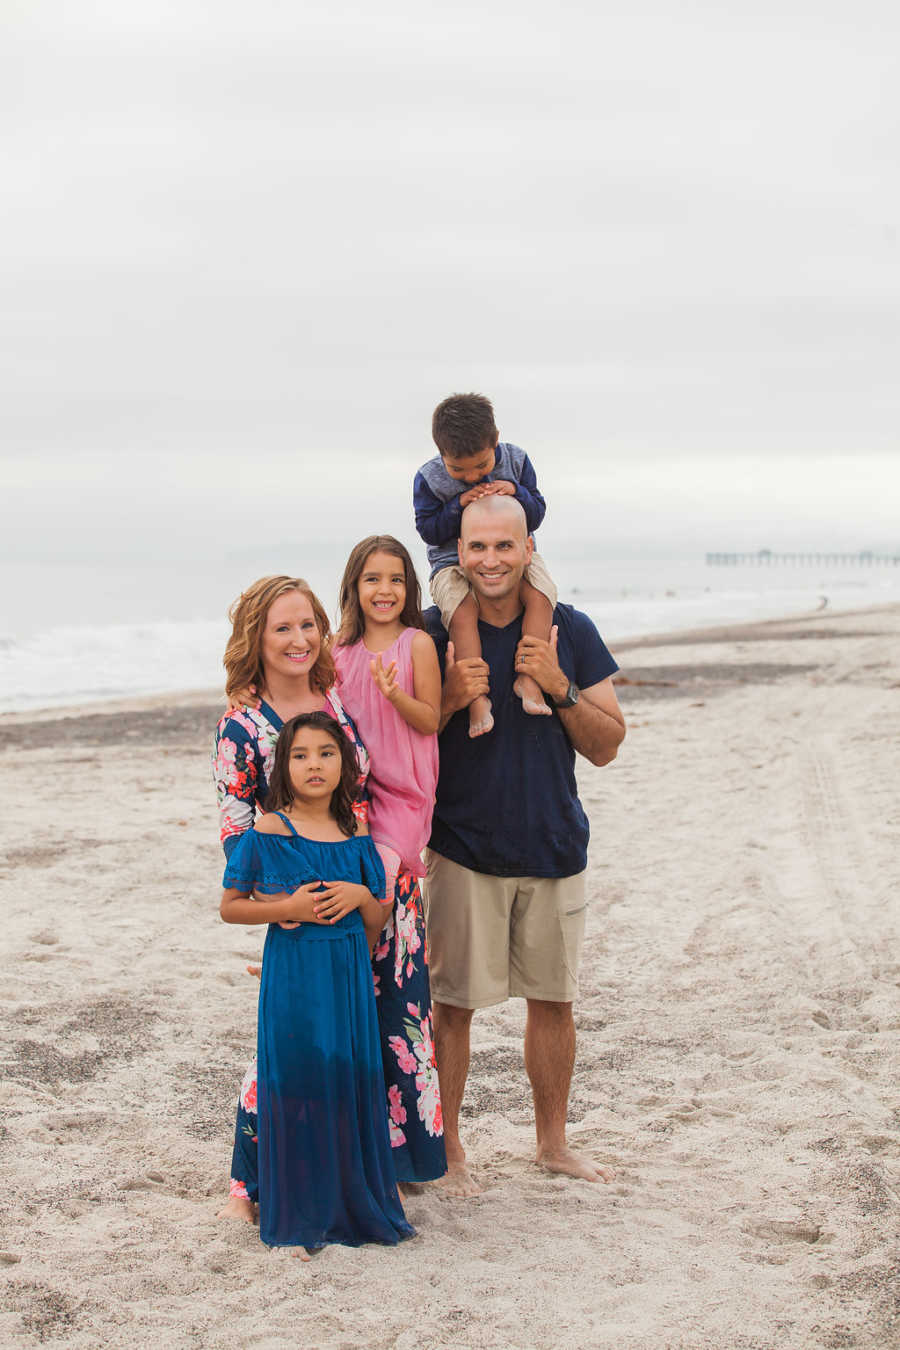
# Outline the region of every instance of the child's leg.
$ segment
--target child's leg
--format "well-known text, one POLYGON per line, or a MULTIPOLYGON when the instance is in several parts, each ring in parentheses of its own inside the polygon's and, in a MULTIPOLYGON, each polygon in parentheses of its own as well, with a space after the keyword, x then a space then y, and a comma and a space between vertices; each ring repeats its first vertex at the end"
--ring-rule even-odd
MULTIPOLYGON (((470 591, 457 607, 450 622, 449 629, 450 637, 453 642, 456 658, 481 658, 482 654, 478 625, 478 603, 470 591)), ((490 699, 485 695, 478 695, 469 706, 469 737, 476 737, 490 731, 494 727, 490 699)))
MULTIPOLYGON (((548 598, 523 577, 520 587, 520 598, 524 607, 522 630, 525 635, 538 637, 549 643, 553 612, 553 608, 548 598)), ((542 689, 530 675, 519 674, 514 683, 514 691, 521 700, 525 712, 534 715, 552 715, 552 710, 545 700, 542 689)))

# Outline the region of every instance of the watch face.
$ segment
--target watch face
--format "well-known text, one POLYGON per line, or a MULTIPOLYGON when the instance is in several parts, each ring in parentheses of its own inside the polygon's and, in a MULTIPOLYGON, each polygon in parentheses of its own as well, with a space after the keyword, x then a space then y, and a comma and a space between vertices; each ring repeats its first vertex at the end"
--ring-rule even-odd
POLYGON ((580 691, 575 683, 570 680, 565 697, 556 702, 556 706, 566 708, 574 706, 578 700, 580 691))

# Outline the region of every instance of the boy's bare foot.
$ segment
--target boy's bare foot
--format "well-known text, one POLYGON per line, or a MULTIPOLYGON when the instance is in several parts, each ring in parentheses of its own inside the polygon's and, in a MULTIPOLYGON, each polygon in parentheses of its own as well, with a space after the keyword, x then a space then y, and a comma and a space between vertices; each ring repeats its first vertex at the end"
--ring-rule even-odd
POLYGON ((532 677, 527 675, 519 675, 514 682, 513 689, 522 702, 524 711, 531 715, 552 715, 552 709, 546 702, 540 687, 532 677))
POLYGON ((217 1218, 223 1218, 241 1220, 251 1224, 255 1224, 257 1215, 256 1205, 247 1197, 231 1196, 225 1206, 217 1213, 217 1218))
POLYGON ((247 973, 259 979, 261 978, 261 965, 249 964, 246 967, 247 973))
POLYGON ((543 1150, 539 1148, 535 1160, 538 1165, 549 1171, 594 1182, 602 1181, 607 1183, 613 1180, 615 1176, 613 1169, 596 1164, 582 1154, 564 1146, 560 1148, 543 1150))
POLYGON ((437 1181, 444 1193, 455 1198, 469 1198, 482 1194, 481 1188, 477 1183, 468 1169, 464 1152, 460 1151, 459 1157, 452 1157, 448 1155, 448 1171, 437 1181))
POLYGON ((485 695, 478 695, 469 706, 469 737, 474 738, 491 731, 494 724, 490 699, 485 695))

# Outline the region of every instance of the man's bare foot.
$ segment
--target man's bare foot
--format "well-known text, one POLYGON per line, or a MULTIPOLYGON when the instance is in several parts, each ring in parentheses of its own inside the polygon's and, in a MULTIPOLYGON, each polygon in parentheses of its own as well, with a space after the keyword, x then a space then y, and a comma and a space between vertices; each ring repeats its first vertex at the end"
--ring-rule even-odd
POLYGON ((448 1158, 448 1171, 437 1181, 445 1194, 455 1198, 471 1198, 482 1194, 481 1188, 476 1182, 468 1169, 464 1154, 461 1158, 455 1159, 448 1158))
POLYGON ((535 1160, 538 1165, 551 1172, 595 1182, 602 1181, 607 1183, 613 1180, 615 1176, 613 1169, 595 1163, 584 1155, 564 1146, 554 1149, 538 1149, 535 1160))
POLYGON ((469 738, 475 738, 492 730, 494 723, 490 701, 484 694, 475 698, 469 706, 469 738))
POLYGON ((545 700, 539 685, 532 677, 524 674, 518 676, 514 683, 513 690, 522 702, 524 711, 531 715, 552 715, 552 710, 545 700))
POLYGON ((247 1197, 231 1196, 225 1206, 217 1213, 217 1218, 223 1218, 241 1220, 251 1224, 255 1224, 257 1215, 256 1205, 247 1197))

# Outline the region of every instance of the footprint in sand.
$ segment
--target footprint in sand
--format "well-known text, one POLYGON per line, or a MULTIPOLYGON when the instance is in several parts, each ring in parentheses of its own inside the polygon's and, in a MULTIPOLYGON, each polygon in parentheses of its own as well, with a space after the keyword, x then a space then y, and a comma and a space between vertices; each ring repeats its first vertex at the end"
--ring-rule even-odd
POLYGON ((818 1242, 822 1235, 821 1225, 808 1220, 789 1221, 765 1220, 760 1222, 750 1223, 745 1226, 745 1231, 759 1238, 789 1241, 801 1241, 811 1244, 818 1242))
POLYGON ((160 1184, 164 1179, 160 1173, 148 1173, 145 1177, 128 1179, 117 1183, 117 1189, 121 1191, 139 1191, 143 1190, 154 1191, 158 1189, 160 1184))
POLYGON ((11 1265, 19 1263, 22 1259, 21 1256, 15 1253, 7 1251, 0 1251, 0 1264, 5 1265, 11 1265))

